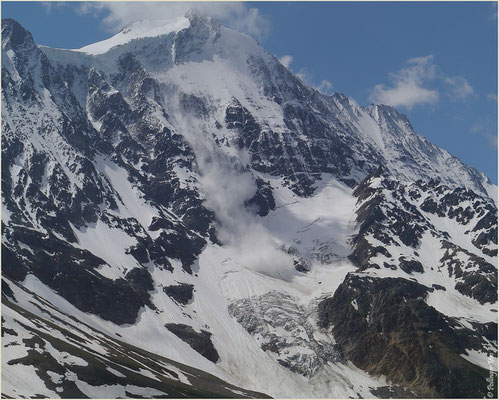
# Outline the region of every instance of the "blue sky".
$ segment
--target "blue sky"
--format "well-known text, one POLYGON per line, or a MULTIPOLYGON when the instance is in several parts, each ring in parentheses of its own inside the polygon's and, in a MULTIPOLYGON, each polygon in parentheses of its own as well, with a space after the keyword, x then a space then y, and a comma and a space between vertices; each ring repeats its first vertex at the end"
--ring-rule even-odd
MULTIPOLYGON (((269 51, 277 56, 305 81, 326 93, 337 91, 353 98, 361 105, 379 102, 392 105, 408 116, 416 131, 468 164, 487 174, 497 184, 497 2, 386 2, 338 2, 322 3, 250 2, 245 3, 198 3, 197 7, 228 25, 252 35, 269 51)), ((16 19, 32 33, 37 43, 60 48, 77 48, 109 37, 127 23, 137 19, 175 17, 192 6, 187 3, 63 3, 1 2, 2 16, 16 19)))

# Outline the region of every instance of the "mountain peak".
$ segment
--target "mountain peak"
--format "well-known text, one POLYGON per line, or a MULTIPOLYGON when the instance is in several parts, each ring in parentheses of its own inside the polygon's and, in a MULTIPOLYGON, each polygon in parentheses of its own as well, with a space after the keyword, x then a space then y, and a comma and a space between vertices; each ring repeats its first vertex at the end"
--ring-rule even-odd
POLYGON ((216 36, 220 30, 220 24, 208 16, 195 9, 190 9, 184 16, 165 19, 146 19, 135 21, 126 25, 115 35, 108 39, 88 45, 76 50, 77 51, 93 55, 103 54, 115 47, 126 44, 134 40, 138 39, 163 36, 173 33, 177 33, 192 26, 194 35, 203 37, 212 33, 216 36))
POLYGON ((365 108, 375 120, 379 123, 383 120, 401 121, 404 124, 410 129, 408 130, 414 131, 414 130, 408 118, 405 114, 401 113, 395 108, 391 106, 382 104, 372 104, 365 108))
POLYGON ((35 46, 31 33, 24 28, 17 21, 13 19, 8 18, 6 19, 2 19, 2 28, 1 32, 2 40, 2 48, 6 50, 13 49, 17 49, 21 47, 26 47, 26 46, 31 48, 35 46))
POLYGON ((328 97, 308 87, 250 37, 222 25, 194 10, 177 19, 133 22, 110 39, 78 51, 36 47, 29 33, 12 20, 2 26, 7 47, 2 60, 2 267, 4 351, 2 395, 14 398, 45 397, 263 397, 257 393, 231 392, 228 385, 244 386, 276 398, 321 397, 414 397, 481 398, 486 397, 492 347, 497 348, 497 207, 487 195, 483 176, 415 133, 403 115, 388 106, 361 107, 340 92, 328 97), (17 378, 20 366, 27 367, 22 381, 17 378), (64 376, 53 371, 71 371, 64 376))
POLYGON ((185 16, 190 22, 191 26, 197 26, 201 25, 211 27, 219 30, 220 24, 211 17, 201 12, 197 9, 193 8, 186 12, 185 16))
POLYGON ((76 50, 77 51, 95 55, 106 53, 108 51, 117 46, 123 45, 133 40, 151 37, 156 37, 178 32, 189 27, 190 25, 190 20, 185 17, 178 17, 173 19, 151 20, 146 19, 133 22, 125 26, 120 32, 108 39, 88 45, 76 50))
POLYGON ((191 23, 196 20, 200 20, 202 19, 206 20, 211 19, 211 18, 207 16, 198 10, 199 9, 192 8, 186 12, 184 16, 191 21, 191 23))

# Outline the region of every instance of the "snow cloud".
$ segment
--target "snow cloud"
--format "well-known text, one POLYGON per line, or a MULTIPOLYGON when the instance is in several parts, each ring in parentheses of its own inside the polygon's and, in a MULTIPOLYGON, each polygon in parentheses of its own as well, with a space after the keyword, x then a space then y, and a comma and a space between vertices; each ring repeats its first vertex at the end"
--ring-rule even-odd
POLYGON ((293 59, 294 58, 290 55, 286 55, 279 58, 279 60, 286 68, 290 68, 290 64, 292 63, 293 59))
POLYGON ((321 93, 327 95, 331 95, 333 92, 333 86, 331 82, 327 80, 323 80, 318 84, 313 83, 312 75, 307 68, 303 68, 298 72, 294 74, 302 81, 302 82, 311 87, 315 89, 321 93))
POLYGON ((183 112, 178 105, 170 104, 172 117, 176 120, 174 124, 184 136, 194 151, 199 168, 199 175, 198 180, 201 192, 205 194, 204 206, 214 212, 217 225, 217 236, 224 246, 230 258, 240 265, 251 270, 280 279, 288 280, 296 274, 291 257, 280 249, 280 245, 263 225, 255 214, 248 210, 246 204, 256 193, 257 187, 250 173, 246 172, 246 165, 250 159, 250 155, 244 150, 239 150, 238 154, 226 154, 222 148, 216 144, 211 133, 216 128, 207 126, 205 122, 183 112))
POLYGON ((427 55, 429 56, 412 58, 407 61, 408 66, 395 73, 390 73, 389 75, 392 82, 392 86, 387 86, 383 84, 379 84, 375 86, 369 97, 372 102, 389 105, 394 107, 401 106, 411 109, 416 105, 423 104, 434 104, 439 100, 439 95, 438 91, 429 89, 423 86, 426 82, 434 79, 436 75, 436 67, 433 62, 433 55, 427 55))
POLYGON ((144 2, 86 2, 79 5, 77 9, 79 13, 94 15, 101 18, 104 26, 112 32, 116 32, 129 23, 145 19, 168 19, 182 16, 191 9, 196 9, 206 15, 213 17, 228 26, 260 40, 268 34, 270 29, 269 21, 255 8, 251 8, 241 2, 144 2))
POLYGON ((496 102, 498 101, 498 98, 496 93, 490 93, 487 95, 487 99, 491 101, 496 102))
MULTIPOLYGON (((323 94, 330 95, 333 93, 333 86, 331 82, 327 80, 323 80, 318 84, 313 83, 312 75, 307 68, 303 68, 299 71, 294 73, 302 82, 318 91, 323 94)), ((287 68, 291 71, 290 65, 293 61, 293 57, 290 55, 286 55, 279 58, 279 61, 287 68)))
MULTIPOLYGON (((232 259, 243 266, 250 269, 273 277, 287 280, 295 274, 292 258, 279 249, 279 245, 263 225, 258 221, 257 217, 245 207, 245 203, 252 198, 256 191, 256 186, 250 174, 244 170, 240 162, 222 154, 220 149, 205 143, 202 150, 195 152, 202 172, 199 180, 202 190, 206 195, 205 206, 214 212, 218 223, 218 237, 226 247, 232 259)), ((198 140, 195 147, 201 145, 198 140)), ((245 159, 244 155, 238 159, 245 159)))
POLYGON ((320 84, 314 88, 324 94, 332 94, 333 90, 333 86, 331 82, 327 80, 322 80, 320 84))

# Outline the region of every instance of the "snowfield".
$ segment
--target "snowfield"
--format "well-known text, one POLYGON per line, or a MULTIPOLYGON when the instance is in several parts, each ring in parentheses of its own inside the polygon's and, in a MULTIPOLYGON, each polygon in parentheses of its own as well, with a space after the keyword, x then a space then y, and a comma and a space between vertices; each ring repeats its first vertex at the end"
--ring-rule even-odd
POLYGON ((306 86, 256 41, 193 11, 185 17, 169 21, 143 21, 130 24, 112 38, 76 50, 54 49, 35 45, 32 36, 13 20, 2 21, 2 241, 2 395, 12 397, 90 398, 161 397, 275 397, 280 398, 481 397, 490 359, 497 360, 497 188, 483 175, 416 133, 405 116, 384 105, 360 106, 342 94, 326 96, 306 86), (434 373, 456 380, 436 386, 434 373), (423 357, 435 357, 435 369, 423 357))

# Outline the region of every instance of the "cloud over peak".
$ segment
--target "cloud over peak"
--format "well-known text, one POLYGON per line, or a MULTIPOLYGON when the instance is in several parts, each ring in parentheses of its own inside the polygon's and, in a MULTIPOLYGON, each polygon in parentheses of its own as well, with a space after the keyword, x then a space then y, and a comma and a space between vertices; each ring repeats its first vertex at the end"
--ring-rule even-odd
POLYGON ((434 79, 436 75, 436 67, 433 63, 433 55, 429 55, 424 57, 418 57, 412 58, 407 61, 408 66, 395 73, 389 74, 392 85, 388 86, 381 84, 375 86, 369 97, 372 102, 384 104, 396 107, 403 106, 409 109, 419 104, 433 104, 437 102, 439 98, 438 91, 422 87, 426 81, 434 79))
POLYGON ((286 55, 279 58, 279 60, 286 68, 290 68, 290 64, 292 63, 293 59, 294 58, 290 55, 286 55))
POLYGON ((185 15, 188 10, 195 9, 208 16, 213 17, 228 26, 260 40, 268 34, 270 29, 270 22, 255 8, 251 8, 240 2, 171 2, 87 2, 79 4, 77 10, 83 14, 92 14, 101 18, 104 26, 113 33, 117 32, 123 27, 135 21, 147 19, 151 20, 176 18, 185 15))
POLYGON ((379 103, 397 107, 405 107, 410 110, 417 105, 431 105, 439 102, 440 94, 436 87, 438 87, 446 93, 451 101, 462 101, 474 94, 474 90, 470 83, 462 76, 447 76, 439 70, 434 62, 434 55, 429 55, 422 57, 408 58, 406 67, 394 73, 389 73, 391 85, 377 84, 370 93, 369 100, 375 103, 379 103))

